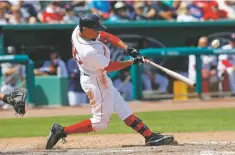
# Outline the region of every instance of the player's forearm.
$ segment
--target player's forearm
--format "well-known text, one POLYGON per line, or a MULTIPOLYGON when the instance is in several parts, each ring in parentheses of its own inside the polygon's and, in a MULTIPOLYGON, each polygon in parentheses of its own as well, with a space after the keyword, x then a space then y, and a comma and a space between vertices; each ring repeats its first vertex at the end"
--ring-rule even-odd
POLYGON ((127 49, 127 45, 118 37, 108 33, 104 31, 103 31, 101 32, 100 33, 100 40, 103 41, 107 41, 112 44, 112 45, 123 49, 127 49))
POLYGON ((133 61, 132 60, 128 60, 128 61, 114 62, 110 62, 109 65, 104 69, 108 72, 110 72, 120 70, 129 66, 132 65, 133 61))
POLYGON ((8 70, 4 73, 6 76, 9 76, 16 72, 19 68, 18 66, 17 66, 13 68, 8 70))

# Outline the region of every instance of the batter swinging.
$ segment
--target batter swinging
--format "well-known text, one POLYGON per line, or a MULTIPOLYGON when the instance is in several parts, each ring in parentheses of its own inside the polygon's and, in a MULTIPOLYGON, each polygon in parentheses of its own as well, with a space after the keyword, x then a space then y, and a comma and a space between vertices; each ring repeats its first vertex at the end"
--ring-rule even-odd
POLYGON ((124 121, 126 125, 132 128, 139 133, 145 138, 145 144, 153 146, 169 144, 174 140, 174 136, 164 135, 153 132, 137 117, 132 113, 127 102, 124 101, 119 93, 113 85, 111 79, 107 76, 106 72, 109 72, 122 69, 133 64, 140 64, 144 63, 144 58, 136 49, 129 47, 119 39, 119 38, 104 31, 106 29, 100 22, 100 18, 93 14, 85 14, 80 19, 80 24, 75 29, 72 34, 73 54, 74 59, 77 61, 81 74, 80 82, 83 89, 87 94, 89 98, 93 116, 92 118, 67 127, 62 127, 61 125, 54 123, 51 128, 49 137, 46 145, 46 149, 51 149, 60 139, 64 138, 68 135, 78 133, 84 133, 101 130, 107 128, 110 118, 113 112, 116 112, 120 118, 124 121), (118 62, 110 62, 110 52, 108 48, 103 42, 109 42, 115 46, 126 49, 128 54, 133 57, 133 60, 118 62))

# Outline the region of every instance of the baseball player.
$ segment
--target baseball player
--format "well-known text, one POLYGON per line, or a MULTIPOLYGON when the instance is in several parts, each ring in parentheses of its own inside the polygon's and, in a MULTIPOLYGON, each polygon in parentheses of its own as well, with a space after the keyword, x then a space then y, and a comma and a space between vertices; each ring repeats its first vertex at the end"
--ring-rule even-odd
POLYGON ((144 122, 132 113, 127 102, 124 101, 117 90, 113 85, 111 79, 107 76, 106 72, 110 72, 123 69, 124 68, 131 65, 144 63, 144 59, 136 49, 129 47, 117 37, 104 31, 106 28, 102 25, 98 16, 93 14, 87 14, 80 17, 80 24, 75 29, 72 34, 73 55, 79 66, 81 73, 81 77, 80 81, 83 89, 85 91, 89 98, 93 116, 89 119, 70 126, 64 127, 56 123, 53 124, 51 128, 49 137, 46 145, 46 149, 51 149, 60 139, 64 139, 67 135, 79 133, 86 133, 94 131, 95 132, 107 128, 111 116, 113 112, 116 112, 120 118, 124 121, 126 125, 132 128, 139 133, 145 138, 145 145, 162 145, 171 143, 175 137, 152 132, 144 123, 144 122), (134 58, 132 60, 117 62, 110 62, 110 52, 106 45, 102 42, 108 42, 118 47, 126 49, 128 54, 134 58))
MULTIPOLYGON (((229 83, 232 94, 233 95, 235 95, 235 55, 221 54, 220 56, 219 54, 219 59, 218 68, 219 76, 221 76, 226 72, 228 75, 229 83)), ((224 50, 230 50, 235 48, 235 33, 232 33, 229 38, 230 40, 229 44, 226 45, 221 48, 224 50)))
MULTIPOLYGON (((202 82, 203 88, 203 92, 205 93, 209 92, 209 88, 210 84, 211 83, 215 82, 217 79, 216 74, 217 60, 216 56, 207 55, 203 55, 201 56, 202 64, 202 76, 203 80, 202 82)), ((189 78, 194 81, 196 81, 196 59, 195 55, 190 55, 189 58, 189 64, 188 68, 189 78)), ((198 41, 198 48, 204 48, 208 47, 208 38, 204 36, 202 37, 200 37, 198 41)))

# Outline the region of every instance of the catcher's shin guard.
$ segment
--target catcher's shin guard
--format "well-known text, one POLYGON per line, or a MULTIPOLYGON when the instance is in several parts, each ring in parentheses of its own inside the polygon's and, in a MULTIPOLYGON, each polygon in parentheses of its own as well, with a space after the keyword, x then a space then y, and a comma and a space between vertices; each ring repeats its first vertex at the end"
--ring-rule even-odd
POLYGON ((56 143, 61 139, 63 139, 68 136, 64 133, 64 129, 61 125, 54 123, 51 128, 49 137, 48 138, 47 144, 46 145, 46 149, 51 149, 55 144, 56 146, 56 143))
POLYGON ((16 113, 22 115, 24 115, 26 111, 25 109, 25 105, 27 97, 27 90, 24 88, 15 88, 17 89, 13 89, 15 90, 9 94, 4 95, 3 100, 4 102, 13 106, 16 113))
POLYGON ((168 135, 163 135, 159 133, 153 133, 151 136, 145 139, 145 144, 148 146, 156 146, 163 145, 167 145, 172 143, 174 139, 174 136, 168 135))

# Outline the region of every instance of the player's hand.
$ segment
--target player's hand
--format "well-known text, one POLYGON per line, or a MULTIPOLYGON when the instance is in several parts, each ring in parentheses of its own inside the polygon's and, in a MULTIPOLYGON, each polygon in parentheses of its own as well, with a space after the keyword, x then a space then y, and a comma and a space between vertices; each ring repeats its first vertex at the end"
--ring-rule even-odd
POLYGON ((146 61, 145 60, 143 56, 136 56, 138 57, 134 58, 133 63, 133 65, 138 64, 142 64, 146 61))
POLYGON ((128 47, 127 50, 128 55, 129 55, 134 58, 136 58, 138 56, 142 56, 137 50, 137 49, 130 47, 128 47))

